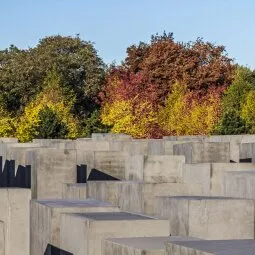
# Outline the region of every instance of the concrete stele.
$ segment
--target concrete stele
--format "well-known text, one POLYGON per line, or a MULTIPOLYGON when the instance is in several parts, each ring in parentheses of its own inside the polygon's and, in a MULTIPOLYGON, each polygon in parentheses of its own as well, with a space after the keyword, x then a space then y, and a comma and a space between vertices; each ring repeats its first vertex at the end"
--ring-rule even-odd
POLYGON ((102 255, 102 241, 108 238, 121 237, 134 237, 167 236, 169 233, 168 221, 162 220, 141 215, 122 212, 117 213, 95 213, 73 214, 61 214, 61 248, 74 254, 79 255, 102 255))
MULTIPOLYGON (((48 243, 58 247, 60 246, 60 218, 62 213, 74 213, 97 212, 118 212, 119 208, 112 205, 112 204, 104 202, 91 199, 83 200, 69 200, 67 199, 63 200, 32 200, 30 206, 30 222, 31 220, 30 229, 30 248, 30 255, 43 255, 48 243)), ((71 233, 69 229, 67 234, 71 233)))

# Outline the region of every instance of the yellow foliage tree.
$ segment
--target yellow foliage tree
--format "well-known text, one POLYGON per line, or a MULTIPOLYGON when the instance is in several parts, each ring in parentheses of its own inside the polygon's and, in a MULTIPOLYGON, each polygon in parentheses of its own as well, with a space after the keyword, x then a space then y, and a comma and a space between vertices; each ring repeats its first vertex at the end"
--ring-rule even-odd
POLYGON ((165 106, 160 109, 158 117, 160 127, 164 130, 166 135, 199 135, 210 134, 218 121, 219 117, 219 110, 220 106, 219 99, 218 95, 212 93, 205 98, 200 100, 192 97, 192 92, 188 91, 186 86, 177 82, 173 87, 173 91, 168 97, 165 106))
POLYGON ((16 119, 11 117, 11 116, 4 111, 2 107, 0 107, 0 137, 14 137, 15 135, 16 123, 16 119))
POLYGON ((255 91, 253 90, 249 92, 243 105, 242 104, 241 113, 241 118, 246 121, 246 122, 250 127, 251 125, 251 133, 255 133, 255 91))
POLYGON ((61 90, 60 84, 61 80, 57 73, 53 70, 47 77, 45 81, 45 87, 41 93, 32 101, 26 106, 24 112, 20 118, 17 128, 17 138, 22 142, 30 141, 31 140, 38 135, 38 128, 41 122, 40 116, 40 112, 47 107, 55 113, 62 122, 67 126, 68 132, 65 138, 73 138, 77 137, 78 133, 78 122, 71 113, 73 102, 72 98, 66 99, 61 90))
POLYGON ((111 104, 105 104, 102 110, 101 117, 103 125, 104 124, 112 127, 111 131, 114 133, 124 133, 129 134, 137 138, 143 138, 148 137, 149 130, 151 125, 157 121, 157 114, 153 110, 152 105, 147 101, 141 102, 140 100, 138 104, 134 103, 135 99, 131 100, 126 100, 116 101, 111 104))

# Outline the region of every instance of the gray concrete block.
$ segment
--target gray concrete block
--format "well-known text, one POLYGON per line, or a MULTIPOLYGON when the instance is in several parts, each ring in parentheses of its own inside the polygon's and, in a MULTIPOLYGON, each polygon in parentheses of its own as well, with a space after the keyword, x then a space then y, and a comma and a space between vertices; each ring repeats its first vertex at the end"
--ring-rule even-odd
POLYGON ((144 213, 143 194, 143 183, 136 181, 90 181, 87 183, 88 191, 88 196, 94 199, 109 202, 119 207, 125 211, 129 211, 139 213, 144 213))
POLYGON ((120 212, 118 213, 94 213, 72 214, 61 214, 61 248, 78 255, 102 255, 102 241, 109 238, 120 237, 137 237, 160 236, 167 236, 169 233, 169 229, 167 221, 140 215, 131 214, 129 213, 120 212))
POLYGON ((183 171, 182 169, 183 175, 183 183, 186 184, 193 184, 198 185, 196 184, 203 186, 203 194, 208 195, 210 195, 211 185, 211 164, 209 163, 200 163, 198 164, 183 164, 183 171))
POLYGON ((0 221, 0 255, 5 255, 5 229, 4 222, 2 221, 0 221))
POLYGON ((63 184, 62 189, 63 187, 62 194, 62 198, 65 199, 86 199, 87 197, 87 184, 83 183, 77 183, 73 184, 67 183, 69 184, 63 184))
POLYGON ((234 198, 220 197, 203 197, 181 196, 179 197, 161 197, 157 198, 157 217, 165 219, 169 219, 170 225, 170 233, 174 235, 191 236, 206 239, 247 239, 254 238, 254 202, 251 200, 247 200, 234 198))
POLYGON ((32 169, 32 197, 39 199, 58 199, 62 198, 62 183, 76 183, 76 150, 64 150, 52 148, 40 148, 36 150, 30 155, 33 160, 32 169))
POLYGON ((31 192, 29 189, 9 188, 0 188, 0 242, 4 243, 3 247, 0 248, 0 254, 9 255, 17 254, 24 255, 29 254, 29 202, 31 198, 31 192))
POLYGON ((193 240, 195 241, 168 241, 166 245, 166 250, 168 255, 224 255, 250 255, 254 254, 255 244, 255 240, 197 240, 199 241, 193 240))
POLYGON ((87 183, 88 187, 88 196, 92 198, 112 203, 118 206, 123 210, 138 213, 144 213, 150 215, 155 215, 156 199, 157 196, 189 195, 204 195, 202 185, 190 184, 168 183, 146 183, 138 181, 100 181, 90 182, 87 183))
POLYGON ((125 134, 106 133, 92 133, 92 135, 91 136, 93 141, 114 141, 112 140, 119 141, 128 141, 132 139, 133 138, 129 135, 125 134))
POLYGON ((228 143, 214 143, 210 142, 192 143, 188 143, 178 144, 174 145, 174 155, 184 155, 186 159, 186 163, 207 163, 220 162, 229 163, 230 159, 230 144, 228 143))
POLYGON ((231 196, 235 197, 251 199, 255 199, 255 170, 253 171, 239 171, 233 172, 235 171, 226 172, 224 178, 224 189, 225 187, 224 194, 226 196, 231 196))
MULTIPOLYGON (((86 200, 67 200, 32 200, 30 206, 30 242, 31 240, 30 249, 30 255, 43 255, 48 243, 58 247, 60 246, 60 219, 61 213, 69 213, 96 212, 119 211, 119 208, 116 207, 109 203, 94 200, 90 199, 86 200)), ((67 232, 71 234, 71 229, 67 232)))
POLYGON ((255 171, 255 164, 249 163, 212 163, 211 166, 211 195, 216 196, 224 196, 225 194, 225 185, 224 180, 225 180, 224 176, 226 172, 233 171, 245 171, 254 169, 255 171))
POLYGON ((150 183, 178 183, 182 182, 183 173, 182 169, 185 162, 185 156, 159 155, 150 155, 146 156, 142 155, 136 155, 134 156, 129 156, 125 163, 125 180, 131 180, 144 181, 150 183))
POLYGON ((96 169, 100 170, 114 177, 122 180, 125 179, 125 163, 128 157, 128 154, 124 152, 103 151, 95 151, 94 154, 94 161, 92 167, 96 169))
POLYGON ((76 148, 75 144, 76 145, 75 141, 70 139, 33 139, 33 143, 39 144, 43 147, 51 147, 59 149, 74 149, 76 148))
POLYGON ((166 236, 162 237, 144 237, 122 238, 114 238, 103 241, 103 255, 113 255, 111 254, 120 255, 134 255, 132 254, 139 255, 164 255, 166 254, 165 243, 169 241, 177 241, 194 240, 198 240, 198 239, 190 237, 183 237, 166 236))

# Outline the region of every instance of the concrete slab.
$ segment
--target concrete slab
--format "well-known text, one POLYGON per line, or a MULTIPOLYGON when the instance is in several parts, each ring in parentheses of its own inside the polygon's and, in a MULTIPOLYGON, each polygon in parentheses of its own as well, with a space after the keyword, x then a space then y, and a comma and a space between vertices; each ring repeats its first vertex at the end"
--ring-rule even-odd
POLYGON ((137 255, 164 255, 166 254, 165 243, 168 241, 177 241, 194 240, 198 240, 198 239, 190 237, 183 237, 166 236, 162 237, 145 237, 123 238, 114 238, 103 241, 103 254, 106 255, 113 255, 111 254, 120 255, 134 254, 137 255))
POLYGON ((186 163, 211 163, 215 162, 228 163, 230 162, 230 144, 228 143, 219 143, 207 142, 203 142, 197 143, 199 142, 191 143, 192 142, 188 143, 178 144, 174 145, 174 155, 184 155, 186 159, 186 163))
POLYGON ((30 238, 31 242, 30 247, 31 247, 30 252, 31 255, 43 255, 48 243, 49 243, 59 248, 60 242, 60 217, 61 213, 90 212, 98 212, 115 211, 119 211, 119 208, 109 203, 98 201, 92 199, 82 200, 59 200, 32 200, 30 206, 30 238))
POLYGON ((156 196, 187 195, 204 195, 203 190, 203 186, 198 184, 189 184, 167 183, 148 183, 137 181, 90 181, 87 183, 88 189, 88 196, 95 199, 109 202, 120 207, 122 210, 129 211, 137 213, 142 213, 150 215, 155 215, 156 200, 156 196))
POLYGON ((225 185, 224 195, 227 196, 239 197, 240 198, 255 199, 255 171, 230 171, 225 173, 224 180, 225 185))
POLYGON ((163 219, 169 219, 170 225, 170 233, 174 235, 191 236, 199 238, 216 240, 214 239, 247 239, 254 238, 254 204, 253 200, 247 200, 235 198, 221 197, 182 196, 177 196, 173 197, 158 197, 156 205, 157 211, 156 216, 163 219))
POLYGON ((166 245, 166 250, 168 255, 196 255, 194 254, 204 255, 253 255, 255 247, 255 240, 247 240, 209 240, 187 241, 168 241, 166 245))
POLYGON ((85 183, 73 183, 75 184, 70 183, 68 184, 63 184, 62 189, 63 187, 62 194, 62 198, 65 199, 86 199, 87 197, 87 184, 85 183))
POLYGON ((0 221, 0 255, 4 255, 5 253, 5 230, 4 232, 5 228, 4 223, 3 221, 0 221))
POLYGON ((240 172, 243 171, 255 170, 255 164, 251 163, 212 163, 210 167, 211 169, 211 182, 210 184, 211 188, 211 192, 210 192, 212 196, 225 196, 225 182, 224 184, 225 177, 225 173, 231 171, 231 172, 236 171, 240 172))
POLYGON ((183 173, 182 169, 185 162, 185 156, 159 155, 150 155, 146 156, 142 155, 136 155, 134 156, 129 156, 125 163, 125 180, 133 180, 144 181, 148 183, 178 183, 182 182, 183 173))
POLYGON ((4 255, 11 255, 16 254, 25 255, 29 254, 29 202, 31 198, 31 192, 29 189, 9 188, 0 188, 0 243, 4 243, 0 250, 4 255))
POLYGON ((135 237, 158 236, 167 236, 169 232, 169 228, 167 225, 167 221, 140 215, 132 214, 124 212, 117 213, 94 213, 72 214, 61 214, 61 248, 78 255, 102 255, 102 241, 108 238, 121 237, 135 237))
POLYGON ((62 183, 76 183, 76 150, 72 150, 51 148, 36 148, 30 155, 32 161, 33 159, 32 168, 32 198, 37 199, 62 199, 62 183))

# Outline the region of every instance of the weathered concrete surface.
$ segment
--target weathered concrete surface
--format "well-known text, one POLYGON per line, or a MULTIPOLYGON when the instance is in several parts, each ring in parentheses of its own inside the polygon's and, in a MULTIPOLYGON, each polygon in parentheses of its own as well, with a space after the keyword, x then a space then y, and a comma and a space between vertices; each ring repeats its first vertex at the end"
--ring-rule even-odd
POLYGON ((105 201, 112 203, 118 206, 123 210, 138 213, 142 213, 150 215, 155 215, 156 196, 161 196, 186 195, 204 195, 203 186, 198 184, 190 184, 168 183, 146 183, 138 181, 90 181, 87 183, 88 187, 88 196, 94 199, 105 201))
POLYGON ((133 138, 129 135, 125 134, 106 133, 92 133, 91 137, 93 141, 128 141, 132 139, 133 138))
POLYGON ((33 143, 39 144, 43 147, 51 147, 59 149, 76 149, 75 145, 76 145, 75 141, 70 139, 33 139, 33 143))
POLYGON ((86 199, 87 197, 87 184, 83 183, 79 183, 71 184, 73 183, 69 183, 67 184, 63 184, 62 189, 63 187, 62 194, 62 198, 65 199, 86 199))
POLYGON ((125 163, 125 180, 131 180, 144 181, 150 183, 176 183, 181 182, 183 173, 182 174, 183 165, 185 162, 185 156, 159 155, 150 155, 146 156, 142 155, 137 155, 133 156, 129 156, 125 163))
POLYGON ((255 247, 255 240, 199 240, 197 241, 167 241, 166 247, 167 255, 223 255, 253 255, 255 247))
POLYGON ((186 163, 212 163, 214 162, 229 163, 230 159, 230 144, 228 143, 218 143, 206 142, 203 142, 199 143, 188 143, 178 144, 174 145, 174 155, 184 155, 186 159, 186 163))
POLYGON ((135 237, 158 236, 167 236, 169 233, 169 229, 168 222, 164 220, 159 220, 155 218, 151 218, 144 216, 121 212, 119 213, 95 213, 73 214, 61 214, 61 242, 60 247, 65 250, 77 255, 102 255, 102 241, 108 238, 121 237, 135 237))
POLYGON ((224 176, 226 172, 233 171, 244 171, 255 170, 255 164, 249 163, 212 163, 210 167, 211 167, 211 195, 216 196, 223 196, 225 195, 224 176))
POLYGON ((139 213, 144 213, 143 187, 143 183, 135 181, 90 181, 87 183, 88 191, 88 197, 99 200, 109 202, 119 207, 125 211, 129 211, 139 213))
POLYGON ((3 221, 0 221, 0 255, 5 255, 5 230, 4 232, 5 228, 4 223, 3 221))
POLYGON ((239 197, 240 198, 255 199, 255 171, 241 171, 231 172, 232 171, 225 173, 224 180, 225 185, 224 195, 227 196, 239 197))
MULTIPOLYGON (((32 200, 30 206, 30 242, 31 240, 30 249, 30 255, 43 255, 48 243, 58 247, 60 246, 60 217, 61 213, 69 213, 100 212, 106 212, 108 211, 115 212, 120 210, 116 207, 108 203, 103 202, 90 199, 86 200, 32 200)), ((67 234, 71 236, 71 232, 72 228, 68 230, 67 234)))
POLYGON ((157 217, 165 219, 169 219, 170 225, 170 233, 174 235, 191 236, 199 238, 208 239, 249 239, 254 238, 254 202, 251 200, 246 200, 233 198, 219 197, 192 197, 183 196, 179 197, 157 197, 157 217))
POLYGON ((76 183, 76 151, 74 150, 61 149, 49 148, 39 148, 34 151, 32 155, 30 155, 33 160, 32 169, 32 197, 39 199, 58 199, 62 198, 62 183, 76 183))
POLYGON ((206 195, 210 195, 211 191, 211 177, 212 171, 211 164, 209 163, 201 163, 197 164, 183 164, 183 171, 182 169, 183 175, 183 181, 181 181, 185 184, 188 184, 193 185, 191 184, 197 185, 201 185, 203 188, 203 194, 206 195))
POLYGON ((102 245, 103 255, 113 255, 111 254, 120 255, 165 255, 166 253, 165 243, 168 241, 187 241, 198 240, 198 239, 190 237, 182 237, 174 236, 168 237, 170 236, 166 236, 162 237, 144 237, 122 238, 115 238, 104 240, 102 245))
MULTIPOLYGON (((25 255, 29 254, 29 202, 31 198, 31 191, 28 189, 9 188, 11 189, 4 188, 0 188, 0 243, 4 241, 4 250, 3 255, 12 255, 14 254, 25 255)), ((3 250, 3 248, 0 248, 0 251, 3 250)))

